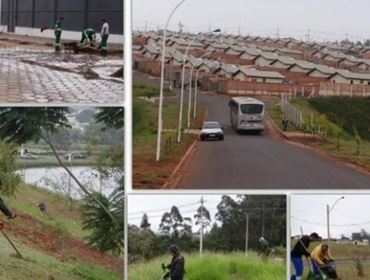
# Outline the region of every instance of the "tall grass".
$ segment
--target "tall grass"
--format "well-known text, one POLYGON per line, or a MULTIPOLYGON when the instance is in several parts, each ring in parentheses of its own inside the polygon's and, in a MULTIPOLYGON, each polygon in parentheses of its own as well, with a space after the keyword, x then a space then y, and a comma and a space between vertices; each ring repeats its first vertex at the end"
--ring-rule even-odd
MULTIPOLYGON (((186 280, 198 280, 202 279, 213 280, 281 280, 286 279, 286 275, 285 262, 272 260, 264 261, 259 257, 252 253, 247 256, 241 253, 222 254, 220 253, 206 253, 201 256, 194 254, 184 254, 185 260, 185 268, 186 272, 185 277, 186 280)), ((161 263, 168 263, 170 258, 166 255, 155 259, 149 262, 136 265, 129 266, 129 280, 160 280, 162 275, 161 263)))

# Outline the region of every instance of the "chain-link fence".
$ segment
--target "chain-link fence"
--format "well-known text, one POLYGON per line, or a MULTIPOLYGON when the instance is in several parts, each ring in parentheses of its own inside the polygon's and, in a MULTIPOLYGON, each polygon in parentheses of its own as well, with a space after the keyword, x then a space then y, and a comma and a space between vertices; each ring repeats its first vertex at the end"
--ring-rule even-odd
POLYGON ((64 18, 63 29, 73 31, 82 31, 84 28, 89 27, 100 31, 101 23, 101 19, 105 18, 110 24, 111 34, 123 34, 123 0, 1 0, 1 25, 7 26, 7 32, 14 32, 16 27, 23 27, 36 28, 47 27, 52 28, 57 18, 63 16, 64 18))

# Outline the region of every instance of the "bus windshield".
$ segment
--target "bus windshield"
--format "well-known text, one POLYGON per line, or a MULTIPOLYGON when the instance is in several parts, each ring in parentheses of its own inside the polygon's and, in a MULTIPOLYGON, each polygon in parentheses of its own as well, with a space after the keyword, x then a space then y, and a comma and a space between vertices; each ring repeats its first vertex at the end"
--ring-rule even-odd
POLYGON ((240 109, 243 114, 261 114, 263 110, 263 105, 259 104, 242 104, 241 106, 240 104, 240 109))

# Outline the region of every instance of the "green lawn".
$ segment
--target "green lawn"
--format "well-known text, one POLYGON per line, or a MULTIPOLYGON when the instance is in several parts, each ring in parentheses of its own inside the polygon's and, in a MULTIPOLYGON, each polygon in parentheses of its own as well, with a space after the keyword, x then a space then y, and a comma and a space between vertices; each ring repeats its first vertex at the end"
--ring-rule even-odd
MULTIPOLYGON (((196 254, 184 254, 185 260, 185 269, 186 271, 185 280, 198 280, 202 279, 213 280, 286 280, 286 269, 285 262, 270 260, 266 262, 252 253, 247 257, 241 253, 220 254, 212 253, 206 253, 201 257, 196 254)), ((163 272, 161 269, 161 263, 168 263, 170 258, 167 256, 163 256, 155 259, 147 263, 129 266, 129 280, 159 280, 163 272)))

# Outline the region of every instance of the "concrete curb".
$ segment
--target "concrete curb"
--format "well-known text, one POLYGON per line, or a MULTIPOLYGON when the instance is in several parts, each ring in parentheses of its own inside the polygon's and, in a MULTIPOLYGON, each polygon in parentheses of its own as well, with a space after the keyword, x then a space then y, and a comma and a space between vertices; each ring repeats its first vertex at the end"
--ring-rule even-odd
POLYGON ((162 187, 162 189, 172 189, 176 188, 176 187, 182 178, 184 174, 184 172, 180 172, 181 168, 185 167, 186 166, 185 162, 189 159, 190 159, 192 154, 195 150, 196 147, 198 143, 198 139, 196 139, 186 152, 179 162, 169 178, 166 182, 162 187))
MULTIPOLYGON (((183 177, 185 173, 186 165, 187 160, 190 160, 191 157, 195 151, 196 148, 198 143, 199 143, 199 139, 197 138, 188 149, 184 155, 179 162, 169 178, 162 187, 162 189, 175 189, 183 177)), ((208 114, 208 110, 206 107, 204 115, 203 122, 206 120, 208 114)))

